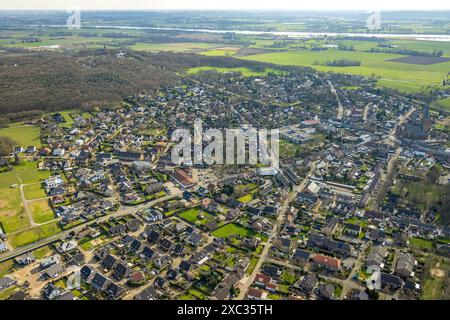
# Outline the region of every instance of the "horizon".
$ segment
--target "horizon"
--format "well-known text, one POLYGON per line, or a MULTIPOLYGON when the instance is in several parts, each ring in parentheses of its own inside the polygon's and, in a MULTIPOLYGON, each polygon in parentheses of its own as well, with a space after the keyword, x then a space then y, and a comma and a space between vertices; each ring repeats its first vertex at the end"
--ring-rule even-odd
POLYGON ((176 0, 155 0, 151 1, 143 0, 130 0, 126 2, 118 0, 96 0, 92 1, 86 0, 73 0, 69 1, 53 0, 15 0, 14 2, 6 3, 0 3, 0 11, 26 11, 49 10, 66 10, 70 7, 77 7, 84 10, 95 11, 167 11, 244 11, 251 10, 260 12, 261 11, 364 11, 371 10, 394 11, 445 11, 450 10, 450 5, 439 0, 430 0, 426 2, 415 0, 403 0, 393 1, 387 0, 362 2, 355 0, 343 0, 338 3, 331 0, 318 0, 311 3, 300 3, 289 0, 279 0, 275 5, 273 1, 263 0, 258 1, 252 0, 243 2, 238 0, 230 0, 225 3, 220 3, 203 0, 190 0, 186 1, 176 0))

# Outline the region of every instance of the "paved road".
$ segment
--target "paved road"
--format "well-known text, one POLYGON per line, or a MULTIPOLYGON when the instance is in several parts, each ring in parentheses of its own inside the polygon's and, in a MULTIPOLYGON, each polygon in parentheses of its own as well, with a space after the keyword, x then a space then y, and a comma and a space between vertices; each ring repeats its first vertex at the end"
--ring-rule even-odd
POLYGON ((331 92, 334 94, 337 100, 338 106, 338 112, 337 119, 340 120, 343 118, 344 113, 344 109, 342 105, 339 97, 335 88, 333 84, 329 79, 328 82, 328 83, 330 87, 331 92))
POLYGON ((291 192, 283 203, 276 221, 274 225, 271 233, 268 239, 265 244, 261 254, 257 263, 253 271, 243 284, 240 285, 240 291, 239 295, 234 300, 242 300, 245 296, 249 288, 255 280, 256 276, 260 271, 262 265, 266 259, 268 255, 269 251, 272 246, 272 242, 274 238, 278 235, 279 229, 285 219, 287 211, 291 202, 295 199, 296 194, 301 191, 305 188, 309 178, 311 176, 314 174, 316 166, 316 162, 313 162, 310 171, 299 186, 295 187, 293 191, 291 192))
POLYGON ((104 216, 75 227, 71 229, 61 232, 55 235, 41 240, 25 246, 17 248, 11 251, 4 253, 0 255, 0 262, 2 262, 21 255, 27 252, 32 251, 39 248, 52 243, 63 239, 69 236, 70 232, 78 232, 91 225, 95 223, 100 223, 108 220, 111 218, 115 218, 123 216, 134 213, 141 210, 151 207, 165 201, 173 199, 181 195, 183 191, 179 190, 178 192, 173 192, 172 194, 141 205, 135 206, 130 206, 126 207, 122 206, 118 211, 112 214, 104 216))

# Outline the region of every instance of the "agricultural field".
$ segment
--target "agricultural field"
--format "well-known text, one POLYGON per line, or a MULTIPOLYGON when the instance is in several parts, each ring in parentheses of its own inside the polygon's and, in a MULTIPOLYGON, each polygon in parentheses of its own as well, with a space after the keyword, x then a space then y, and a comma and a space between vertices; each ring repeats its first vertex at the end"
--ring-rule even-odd
POLYGON ((23 125, 19 124, 14 124, 6 128, 0 128, 0 136, 9 137, 19 145, 25 148, 30 146, 41 147, 40 134, 40 128, 36 126, 23 125))
POLYGON ((53 210, 49 204, 49 200, 39 200, 33 202, 28 205, 30 211, 34 222, 38 224, 40 224, 48 222, 56 218, 55 217, 53 210))
POLYGON ((236 73, 240 73, 244 76, 248 77, 253 76, 265 76, 270 72, 279 74, 281 72, 277 70, 269 68, 263 71, 254 71, 248 68, 243 67, 237 68, 224 68, 207 66, 203 66, 201 67, 197 67, 188 69, 187 73, 190 74, 195 74, 204 71, 208 71, 212 70, 223 73, 230 73, 234 72, 236 73))
POLYGON ((190 42, 186 43, 182 42, 176 42, 174 43, 138 43, 134 45, 129 46, 129 48, 134 50, 141 51, 161 51, 184 52, 197 52, 206 50, 212 48, 217 47, 217 44, 199 43, 194 43, 190 42))
POLYGON ((62 230, 58 223, 51 223, 45 224, 40 226, 16 233, 10 236, 9 243, 15 248, 19 247, 47 238, 56 234, 62 231, 62 230))
POLYGON ((380 80, 378 85, 408 91, 418 91, 428 86, 439 86, 450 68, 450 61, 428 65, 408 63, 396 62, 390 60, 405 57, 401 55, 386 53, 378 53, 354 51, 341 51, 336 49, 332 49, 324 51, 314 51, 303 49, 302 50, 268 53, 247 56, 239 58, 285 65, 309 66, 321 71, 331 71, 339 73, 347 73, 365 76, 377 76, 380 80), (361 61, 361 66, 339 67, 321 65, 328 61, 338 59, 345 59, 361 61))

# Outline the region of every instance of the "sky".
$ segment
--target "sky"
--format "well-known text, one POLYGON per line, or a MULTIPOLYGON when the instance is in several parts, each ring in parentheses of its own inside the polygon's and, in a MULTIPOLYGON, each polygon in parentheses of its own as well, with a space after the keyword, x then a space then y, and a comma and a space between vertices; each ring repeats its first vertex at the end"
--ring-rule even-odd
POLYGON ((443 9, 450 10, 450 1, 446 0, 429 0, 425 1, 421 0, 316 0, 312 1, 304 0, 0 0, 0 10, 6 10, 23 9, 27 10, 36 9, 59 9, 66 10, 69 8, 76 7, 87 10, 106 9, 134 9, 157 10, 174 10, 178 9, 187 10, 213 10, 226 9, 231 10, 238 9, 242 10, 246 9, 261 10, 441 10, 443 9))

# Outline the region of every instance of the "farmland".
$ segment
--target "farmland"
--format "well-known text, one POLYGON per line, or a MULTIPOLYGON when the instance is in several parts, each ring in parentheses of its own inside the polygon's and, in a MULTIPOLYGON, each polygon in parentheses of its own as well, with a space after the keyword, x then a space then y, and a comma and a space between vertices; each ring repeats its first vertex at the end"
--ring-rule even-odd
POLYGON ((348 73, 365 76, 377 76, 380 80, 379 85, 407 91, 418 91, 428 86, 435 86, 440 85, 450 67, 450 62, 446 62, 428 65, 413 64, 390 61, 394 59, 403 57, 402 55, 386 53, 358 52, 359 51, 342 51, 335 49, 324 51, 299 50, 293 51, 268 53, 246 56, 240 58, 284 65, 311 66, 320 71, 329 71, 341 73, 348 73), (361 66, 342 67, 328 66, 320 65, 329 60, 340 59, 344 59, 357 60, 361 61, 361 66), (319 61, 319 65, 314 64, 319 61))
POLYGON ((276 73, 280 73, 280 71, 273 69, 267 68, 266 70, 262 71, 254 71, 248 68, 243 67, 239 68, 224 68, 205 66, 200 67, 192 68, 188 69, 188 74, 193 74, 198 73, 204 71, 208 71, 212 70, 223 73, 229 73, 233 72, 240 73, 244 76, 264 76, 268 74, 269 72, 276 73))

